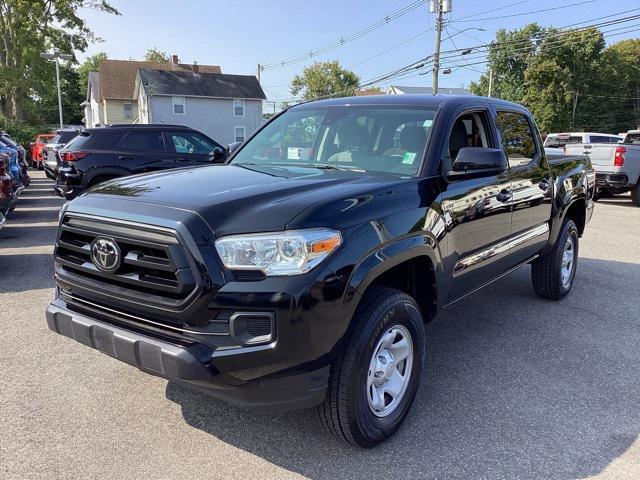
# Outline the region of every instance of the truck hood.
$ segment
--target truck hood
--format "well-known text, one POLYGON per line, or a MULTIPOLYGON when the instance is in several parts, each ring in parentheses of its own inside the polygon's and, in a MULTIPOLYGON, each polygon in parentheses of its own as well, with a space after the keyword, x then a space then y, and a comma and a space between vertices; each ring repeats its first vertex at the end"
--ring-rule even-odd
POLYGON ((116 179, 95 187, 71 202, 70 209, 75 203, 80 208, 84 202, 94 204, 102 199, 107 206, 110 200, 125 200, 145 204, 189 211, 204 219, 217 236, 239 233, 271 231, 318 226, 346 227, 362 220, 361 215, 372 215, 371 203, 381 203, 373 211, 380 214, 393 203, 388 192, 403 190, 410 198, 409 189, 415 199, 416 181, 395 175, 298 167, 216 165, 186 169, 173 170, 116 179), (358 212, 357 206, 368 204, 367 212, 358 212), (375 194, 384 190, 384 196, 375 194))

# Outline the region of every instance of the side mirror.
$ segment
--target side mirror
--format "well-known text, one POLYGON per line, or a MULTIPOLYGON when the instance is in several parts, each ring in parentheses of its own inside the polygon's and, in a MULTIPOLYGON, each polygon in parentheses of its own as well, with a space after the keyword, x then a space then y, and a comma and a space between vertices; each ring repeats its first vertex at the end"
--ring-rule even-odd
POLYGON ((505 171, 508 165, 506 156, 503 150, 498 148, 465 147, 459 150, 452 167, 454 172, 466 173, 472 173, 475 171, 486 170, 505 171))
POLYGON ((221 147, 217 146, 210 152, 211 158, 210 156, 210 161, 214 163, 223 159, 226 158, 227 153, 225 149, 221 147))
POLYGON ((229 154, 233 153, 242 143, 243 142, 234 142, 228 145, 228 150, 229 154))

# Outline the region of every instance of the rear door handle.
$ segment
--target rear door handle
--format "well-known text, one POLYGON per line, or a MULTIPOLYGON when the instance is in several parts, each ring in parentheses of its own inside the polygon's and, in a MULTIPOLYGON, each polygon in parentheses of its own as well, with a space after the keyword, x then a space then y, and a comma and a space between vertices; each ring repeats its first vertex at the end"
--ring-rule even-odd
POLYGON ((120 160, 132 160, 133 158, 134 157, 123 155, 119 155, 118 158, 120 160))

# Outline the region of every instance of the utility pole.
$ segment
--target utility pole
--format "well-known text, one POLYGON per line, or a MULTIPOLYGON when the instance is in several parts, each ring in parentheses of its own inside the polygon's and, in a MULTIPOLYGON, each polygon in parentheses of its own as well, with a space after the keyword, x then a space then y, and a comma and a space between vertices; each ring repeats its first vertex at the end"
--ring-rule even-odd
POLYGON ((489 67, 489 78, 488 93, 488 97, 492 97, 493 81, 493 71, 491 67, 489 67))
POLYGON ((60 129, 64 129, 62 104, 61 89, 60 74, 59 59, 68 60, 73 59, 73 56, 68 54, 63 54, 56 50, 52 53, 40 53, 41 58, 55 61, 56 73, 56 78, 58 99, 59 117, 60 129))
POLYGON ((257 66, 257 78, 259 84, 261 81, 261 64, 258 63, 257 66))
POLYGON ((572 129, 574 129, 575 121, 575 117, 577 106, 578 99, 579 93, 577 90, 574 94, 573 108, 572 111, 572 129))
POLYGON ((437 13, 436 28, 435 50, 433 64, 432 94, 435 95, 438 93, 438 79, 440 64, 441 35, 443 26, 443 13, 447 13, 451 12, 452 4, 452 0, 430 0, 430 13, 437 13))

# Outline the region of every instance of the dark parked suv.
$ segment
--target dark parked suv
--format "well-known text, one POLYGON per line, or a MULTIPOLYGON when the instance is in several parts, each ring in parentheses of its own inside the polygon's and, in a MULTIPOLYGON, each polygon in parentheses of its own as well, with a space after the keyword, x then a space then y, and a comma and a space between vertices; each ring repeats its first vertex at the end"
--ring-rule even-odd
POLYGON ((228 154, 227 149, 200 132, 185 126, 147 124, 149 125, 118 125, 84 130, 59 152, 60 165, 55 188, 57 194, 68 199, 73 198, 89 187, 110 179, 165 169, 194 166, 224 162, 228 154))

